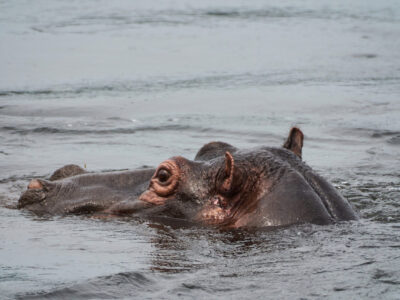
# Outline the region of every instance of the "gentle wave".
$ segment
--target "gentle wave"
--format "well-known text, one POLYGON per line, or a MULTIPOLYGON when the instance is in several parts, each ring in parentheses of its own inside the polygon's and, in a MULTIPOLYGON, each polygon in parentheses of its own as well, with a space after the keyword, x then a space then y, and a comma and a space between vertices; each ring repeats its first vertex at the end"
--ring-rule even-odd
POLYGON ((82 86, 55 86, 50 88, 40 89, 20 89, 0 90, 0 96, 19 96, 21 95, 44 96, 48 95, 57 96, 72 94, 84 94, 100 92, 114 92, 118 93, 123 92, 143 92, 147 93, 151 91, 153 92, 169 90, 177 90, 194 88, 207 87, 224 88, 232 86, 258 84, 262 82, 266 85, 269 81, 272 84, 289 84, 299 82, 295 79, 291 80, 283 80, 283 78, 287 78, 289 74, 256 74, 245 73, 241 74, 228 74, 203 76, 193 78, 173 79, 173 80, 162 78, 150 78, 144 81, 139 80, 131 81, 120 81, 104 84, 98 84, 94 83, 90 85, 82 86))
POLYGON ((400 145, 400 134, 396 136, 391 138, 387 141, 389 144, 396 145, 400 145))
POLYGON ((387 144, 395 145, 399 145, 400 143, 400 131, 392 130, 377 129, 363 128, 355 128, 348 131, 353 131, 356 133, 360 133, 366 135, 370 138, 377 139, 386 139, 387 144))
POLYGON ((146 126, 123 128, 97 129, 76 129, 66 128, 46 127, 22 128, 11 126, 6 126, 0 127, 0 132, 7 132, 11 134, 26 135, 36 134, 41 135, 47 134, 50 135, 56 134, 57 135, 95 135, 114 134, 112 135, 121 134, 134 134, 140 132, 178 131, 179 132, 186 131, 200 133, 204 133, 216 135, 223 134, 223 135, 242 136, 264 139, 268 137, 280 140, 281 136, 270 133, 243 130, 243 131, 218 128, 195 126, 176 124, 172 125, 146 126))
POLYGON ((158 131, 179 130, 179 131, 192 129, 192 126, 182 125, 167 125, 163 126, 148 126, 128 128, 123 128, 101 129, 97 130, 85 129, 72 129, 62 128, 48 127, 26 128, 28 129, 9 126, 0 127, 0 131, 5 131, 10 132, 16 134, 24 135, 31 134, 68 134, 72 135, 99 134, 133 134, 137 132, 144 131, 158 131))
POLYGON ((152 287, 156 284, 156 282, 143 274, 138 272, 122 272, 116 274, 94 278, 83 283, 79 283, 71 286, 58 289, 51 291, 41 291, 34 293, 30 293, 22 295, 17 295, 16 299, 98 299, 116 299, 122 297, 129 297, 138 296, 138 291, 151 291, 152 287))
POLYGON ((45 96, 60 97, 103 92, 115 93, 132 92, 140 93, 159 92, 167 90, 179 90, 197 88, 215 88, 219 89, 234 88, 245 86, 275 86, 279 85, 316 84, 326 83, 348 85, 361 85, 363 86, 380 84, 381 85, 397 85, 400 81, 400 76, 366 77, 355 77, 343 78, 343 76, 338 77, 309 75, 302 73, 301 78, 291 72, 281 72, 258 74, 246 72, 247 73, 235 74, 207 75, 198 77, 168 80, 164 78, 150 78, 146 80, 117 81, 105 84, 99 83, 95 83, 83 86, 75 85, 56 86, 42 89, 10 89, 0 90, 0 97, 11 96, 45 96))
POLYGON ((204 12, 199 15, 203 16, 207 16, 228 18, 237 19, 254 20, 277 18, 281 18, 285 19, 290 18, 323 19, 333 20, 342 19, 371 20, 389 22, 396 22, 400 20, 396 16, 385 10, 363 13, 358 11, 358 14, 344 10, 330 9, 327 8, 323 9, 302 9, 291 7, 283 8, 271 7, 269 8, 263 8, 255 10, 249 9, 217 9, 204 12))
POLYGON ((261 7, 257 9, 241 8, 230 8, 224 7, 211 9, 173 10, 174 9, 164 10, 146 9, 132 12, 132 8, 127 7, 125 11, 119 10, 101 12, 96 10, 96 15, 85 14, 58 22, 49 22, 42 24, 31 26, 31 30, 38 32, 44 32, 55 33, 60 31, 64 31, 78 33, 93 33, 119 29, 134 28, 141 26, 172 26, 193 25, 208 26, 210 21, 228 20, 233 21, 257 21, 259 22, 280 19, 286 20, 291 19, 315 19, 338 20, 355 20, 379 22, 391 22, 395 23, 400 21, 400 17, 386 9, 371 11, 354 11, 343 9, 320 8, 316 9, 310 8, 282 7, 261 7))

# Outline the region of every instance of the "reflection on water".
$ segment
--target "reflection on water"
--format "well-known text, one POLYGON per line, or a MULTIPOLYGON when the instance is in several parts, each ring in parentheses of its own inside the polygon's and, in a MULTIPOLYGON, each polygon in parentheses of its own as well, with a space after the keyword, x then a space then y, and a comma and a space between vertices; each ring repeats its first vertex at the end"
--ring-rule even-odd
POLYGON ((21 294, 22 298, 60 298, 64 297, 99 298, 142 297, 172 297, 179 294, 192 297, 200 297, 204 295, 237 297, 239 293, 261 297, 266 293, 266 283, 268 283, 268 292, 282 293, 287 297, 295 297, 299 294, 319 297, 339 292, 345 297, 356 294, 365 296, 366 292, 374 297, 385 294, 395 296, 399 272, 388 259, 395 259, 400 245, 400 237, 388 241, 388 235, 393 238, 390 226, 377 226, 373 223, 363 221, 360 223, 350 223, 331 226, 323 226, 307 225, 271 231, 238 231, 220 232, 210 229, 174 229, 158 224, 146 224, 155 229, 150 238, 150 242, 154 247, 150 254, 149 268, 133 271, 121 272, 93 278, 48 292, 21 294), (372 283, 374 288, 369 288, 372 283))
POLYGON ((400 188, 399 57, 400 11, 396 1, 291 1, 185 1, 41 1, 0 2, 0 187, 0 294, 4 298, 84 298, 218 298, 318 299, 323 298, 397 299, 399 290, 400 217, 399 212, 400 188), (239 147, 280 146, 292 125, 300 126, 305 133, 304 160, 333 183, 359 212, 362 220, 327 226, 304 225, 277 229, 219 231, 172 219, 143 220, 124 218, 112 220, 91 219, 86 217, 38 217, 28 212, 12 209, 30 179, 46 177, 62 165, 74 163, 93 171, 129 169, 155 165, 171 156, 180 155, 192 159, 202 145, 212 140, 221 140, 239 147))

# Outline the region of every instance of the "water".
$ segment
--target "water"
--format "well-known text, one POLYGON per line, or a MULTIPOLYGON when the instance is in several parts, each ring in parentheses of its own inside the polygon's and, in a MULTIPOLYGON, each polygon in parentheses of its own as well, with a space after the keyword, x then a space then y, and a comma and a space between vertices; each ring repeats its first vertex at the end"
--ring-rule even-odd
POLYGON ((0 1, 0 298, 169 298, 229 298, 296 299, 345 298, 398 299, 400 295, 400 100, 400 6, 397 1, 250 1, 21 1, 0 1), (306 134, 303 158, 337 187, 359 212, 362 220, 329 226, 304 225, 273 231, 239 231, 223 232, 210 228, 191 227, 140 220, 95 220, 85 217, 39 218, 27 212, 11 209, 32 177, 45 177, 64 164, 75 163, 93 171, 128 169, 156 164, 177 154, 191 159, 203 144, 212 140, 220 140, 242 147, 281 145, 291 125, 299 125, 306 134))

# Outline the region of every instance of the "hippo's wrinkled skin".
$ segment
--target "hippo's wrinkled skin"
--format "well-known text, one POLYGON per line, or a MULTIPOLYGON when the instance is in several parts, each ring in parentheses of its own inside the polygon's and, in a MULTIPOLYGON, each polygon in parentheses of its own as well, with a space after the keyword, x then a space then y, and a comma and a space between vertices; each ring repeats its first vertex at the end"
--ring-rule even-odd
POLYGON ((18 206, 37 213, 62 214, 81 214, 132 215, 163 216, 188 220, 227 228, 250 227, 283 226, 299 223, 329 224, 339 220, 352 220, 358 218, 348 203, 331 184, 317 174, 301 160, 303 141, 303 133, 297 128, 292 128, 288 138, 282 148, 262 147, 249 150, 240 150, 228 144, 220 142, 212 142, 202 147, 197 154, 193 162, 180 156, 167 159, 155 169, 150 169, 96 174, 88 173, 76 166, 70 165, 56 171, 50 179, 56 181, 32 180, 27 191, 20 197, 18 206))

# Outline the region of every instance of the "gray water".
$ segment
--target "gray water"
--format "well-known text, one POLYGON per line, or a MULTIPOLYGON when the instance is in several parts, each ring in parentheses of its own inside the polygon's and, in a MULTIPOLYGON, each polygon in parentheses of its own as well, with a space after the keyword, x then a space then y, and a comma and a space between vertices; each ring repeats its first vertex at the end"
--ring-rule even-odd
POLYGON ((398 1, 318 1, 221 1, 122 1, 24 1, 0 1, 0 298, 48 298, 52 299, 147 298, 305 299, 400 299, 400 5, 398 1), (31 178, 49 176, 56 168, 72 162, 93 171, 132 169, 147 165, 154 166, 172 156, 181 155, 191 159, 203 144, 212 140, 221 140, 239 147, 280 146, 292 125, 300 126, 305 133, 304 160, 334 184, 358 211, 361 220, 328 226, 304 225, 270 231, 228 231, 134 219, 97 220, 86 217, 63 217, 41 218, 28 212, 11 209, 31 178))

